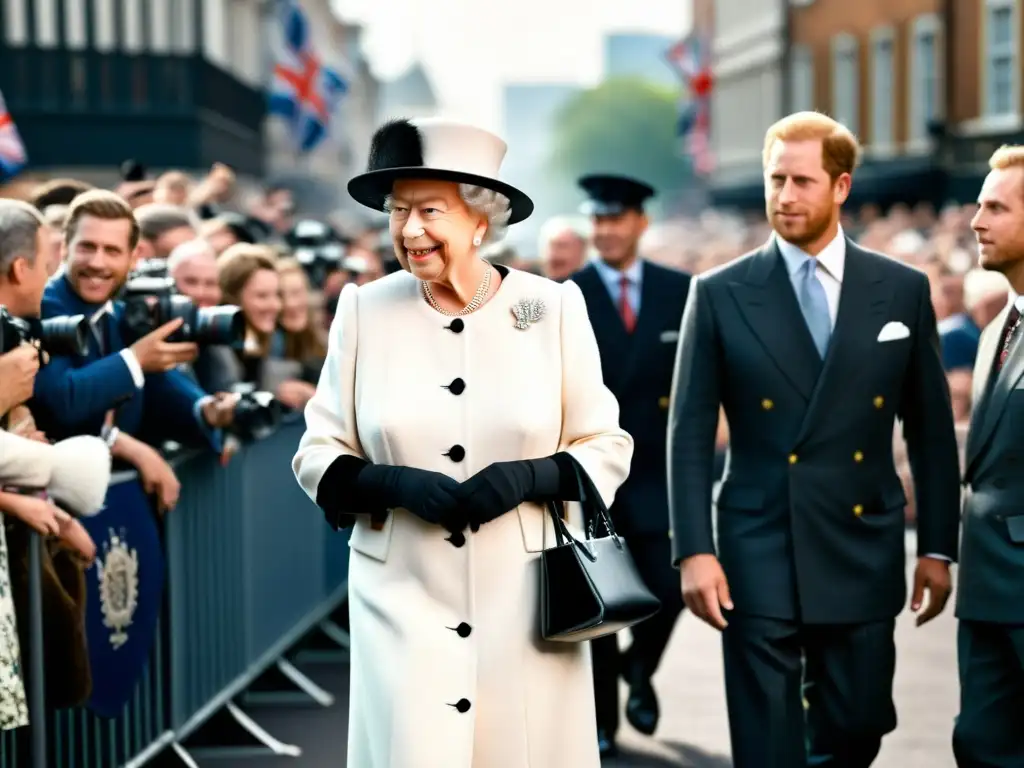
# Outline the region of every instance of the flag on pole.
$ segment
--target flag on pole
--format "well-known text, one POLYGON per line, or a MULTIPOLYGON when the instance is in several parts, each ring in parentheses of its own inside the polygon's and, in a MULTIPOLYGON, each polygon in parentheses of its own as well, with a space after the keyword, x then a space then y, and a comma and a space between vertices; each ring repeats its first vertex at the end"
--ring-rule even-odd
POLYGON ((681 142, 681 150, 691 157, 698 175, 708 175, 715 169, 710 133, 710 110, 713 87, 712 54, 712 41, 709 27, 703 24, 671 47, 665 54, 669 65, 676 71, 683 83, 684 92, 681 98, 676 132, 681 142))
POLYGON ((296 0, 279 0, 275 22, 278 41, 269 91, 268 112, 283 118, 289 125, 297 151, 304 153, 311 151, 330 135, 332 119, 348 89, 348 83, 338 71, 323 64, 314 49, 308 18, 296 0))
POLYGON ((6 180, 14 177, 27 166, 28 160, 27 154, 19 133, 13 120, 7 109, 2 92, 0 92, 0 180, 6 180))

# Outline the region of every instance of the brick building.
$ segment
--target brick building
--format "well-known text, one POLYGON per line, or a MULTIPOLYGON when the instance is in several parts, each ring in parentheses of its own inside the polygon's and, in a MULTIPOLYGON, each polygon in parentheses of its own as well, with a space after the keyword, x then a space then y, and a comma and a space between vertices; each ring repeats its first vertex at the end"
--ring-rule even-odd
MULTIPOLYGON (((865 147, 864 162, 854 186, 854 199, 882 203, 929 201, 939 205, 949 199, 970 200, 976 195, 990 153, 1003 142, 1023 142, 1021 44, 1024 33, 1023 0, 788 0, 785 65, 788 74, 781 114, 810 108, 828 113, 855 131, 865 147)), ((750 203, 760 205, 761 190, 749 188, 750 203)))

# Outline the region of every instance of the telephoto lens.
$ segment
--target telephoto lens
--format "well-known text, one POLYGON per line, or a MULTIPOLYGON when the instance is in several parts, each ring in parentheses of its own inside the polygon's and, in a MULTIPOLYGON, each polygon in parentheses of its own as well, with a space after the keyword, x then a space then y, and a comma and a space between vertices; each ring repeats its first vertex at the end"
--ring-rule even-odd
POLYGON ((42 349, 52 357, 88 356, 88 350, 89 320, 82 314, 70 316, 58 316, 39 321, 39 332, 38 336, 42 349))
POLYGON ((246 326, 245 319, 241 309, 232 305, 223 305, 196 309, 194 327, 192 335, 194 341, 199 344, 222 345, 227 345, 240 350, 244 345, 246 326))

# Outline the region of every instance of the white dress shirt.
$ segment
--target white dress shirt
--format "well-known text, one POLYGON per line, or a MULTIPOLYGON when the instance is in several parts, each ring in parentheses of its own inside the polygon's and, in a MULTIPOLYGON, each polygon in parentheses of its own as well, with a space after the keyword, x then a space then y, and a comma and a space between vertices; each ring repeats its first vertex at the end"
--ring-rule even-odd
MULTIPOLYGON (((816 257, 816 274, 825 291, 832 327, 834 331, 837 315, 845 265, 846 249, 846 241, 844 232, 840 226, 835 236, 816 257)), ((795 291, 799 295, 800 270, 805 261, 812 256, 796 246, 775 234, 779 250, 786 264, 787 270, 795 291)))
MULTIPOLYGON (((106 355, 108 351, 104 348, 106 341, 99 326, 104 317, 109 316, 113 319, 113 302, 109 301, 94 313, 90 319, 91 329, 99 343, 102 355, 106 355)), ((130 373, 136 388, 141 390, 145 384, 145 378, 144 373, 133 351, 129 348, 123 348, 119 353, 130 373)))

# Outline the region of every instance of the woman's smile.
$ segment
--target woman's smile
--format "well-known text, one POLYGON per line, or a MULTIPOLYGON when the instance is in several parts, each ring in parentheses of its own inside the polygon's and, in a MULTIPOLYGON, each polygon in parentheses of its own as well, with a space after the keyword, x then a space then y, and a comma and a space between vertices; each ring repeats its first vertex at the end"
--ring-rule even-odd
POLYGON ((406 249, 409 258, 415 261, 423 261, 427 259, 432 255, 441 249, 441 245, 435 245, 428 248, 412 249, 406 249))

